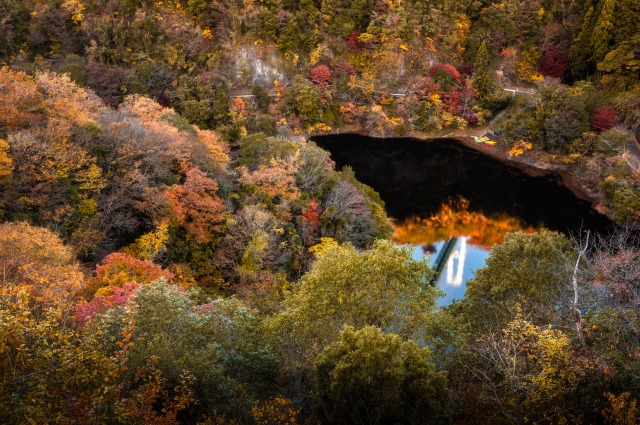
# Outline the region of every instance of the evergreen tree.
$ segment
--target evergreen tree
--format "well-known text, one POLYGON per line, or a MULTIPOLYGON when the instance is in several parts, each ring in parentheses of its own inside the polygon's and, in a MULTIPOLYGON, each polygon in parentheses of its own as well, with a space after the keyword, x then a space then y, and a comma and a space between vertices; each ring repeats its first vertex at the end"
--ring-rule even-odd
POLYGON ((590 58, 589 47, 591 36, 592 20, 594 13, 593 5, 587 8, 585 4, 586 13, 580 17, 581 18, 576 26, 576 31, 574 34, 572 43, 569 54, 572 74, 574 78, 579 79, 583 78, 588 69, 588 63, 590 58))
POLYGON ((212 105, 213 113, 213 117, 217 125, 225 124, 229 119, 229 94, 227 88, 221 85, 215 92, 213 99, 212 105))
POLYGON ((590 39, 592 40, 592 60, 597 63, 603 60, 606 55, 611 49, 611 44, 614 32, 613 15, 615 4, 615 0, 604 0, 601 12, 590 39))
POLYGON ((613 22, 615 22, 614 37, 616 44, 630 40, 636 34, 640 34, 640 27, 638 24, 640 21, 640 3, 636 0, 617 0, 613 12, 613 22))
POLYGON ((254 96, 255 103, 259 110, 266 113, 270 103, 270 100, 268 92, 263 86, 259 85, 255 85, 252 89, 252 93, 254 96))
POLYGON ((282 53, 297 52, 300 42, 300 36, 301 30, 293 14, 286 14, 286 22, 280 32, 277 45, 282 53))
POLYGON ((476 55, 474 63, 474 71, 473 75, 474 79, 473 86, 478 93, 481 102, 488 98, 493 90, 493 83, 489 74, 489 57, 485 41, 483 41, 476 55))

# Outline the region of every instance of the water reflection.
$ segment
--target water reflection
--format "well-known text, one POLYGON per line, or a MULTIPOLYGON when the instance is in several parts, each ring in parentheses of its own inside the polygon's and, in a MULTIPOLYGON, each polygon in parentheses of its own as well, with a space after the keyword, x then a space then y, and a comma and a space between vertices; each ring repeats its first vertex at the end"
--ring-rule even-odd
MULTIPOLYGON (((612 222, 591 208, 589 202, 577 198, 568 188, 563 186, 561 175, 540 171, 543 175, 535 177, 515 167, 465 146, 454 139, 435 139, 427 142, 409 138, 372 138, 355 134, 341 134, 314 137, 314 141, 321 147, 330 151, 338 169, 350 165, 359 180, 375 189, 386 203, 385 209, 390 216, 400 220, 396 226, 396 240, 400 244, 412 243, 418 246, 414 255, 419 258, 429 252, 431 261, 435 261, 442 249, 448 245, 452 253, 459 253, 452 261, 452 281, 456 281, 462 256, 462 283, 457 286, 439 282, 447 294, 439 303, 444 304, 463 295, 466 281, 483 265, 493 244, 502 242, 505 233, 517 230, 533 231, 543 226, 553 230, 565 232, 579 228, 605 232, 613 226, 612 222), (457 203, 447 203, 448 198, 461 196, 469 200, 468 209, 457 203), (460 238, 453 244, 444 244, 453 237, 465 238, 465 256, 461 255, 460 238)), ((441 273, 447 277, 446 263, 441 273)))
POLYGON ((504 215, 487 216, 479 212, 469 212, 467 200, 461 198, 454 202, 448 202, 436 213, 427 218, 412 217, 394 225, 394 240, 399 244, 414 244, 413 259, 428 258, 437 275, 437 283, 445 295, 438 300, 438 305, 447 305, 456 299, 461 299, 464 295, 467 281, 473 277, 477 269, 481 268, 489 255, 492 244, 503 242, 504 236, 507 232, 522 230, 532 233, 535 229, 530 226, 526 226, 518 219, 504 215))
MULTIPOLYGON (((438 299, 437 304, 440 306, 448 305, 454 300, 463 298, 466 287, 466 282, 474 276, 476 270, 482 267, 489 255, 489 251, 486 247, 473 245, 468 243, 469 237, 458 238, 455 250, 446 263, 443 273, 441 273, 437 282, 444 295, 438 299)), ((429 259, 429 264, 433 267, 439 253, 445 245, 446 241, 441 241, 429 245, 435 249, 435 252, 425 252, 422 245, 414 245, 413 258, 417 260, 427 256, 429 259)))

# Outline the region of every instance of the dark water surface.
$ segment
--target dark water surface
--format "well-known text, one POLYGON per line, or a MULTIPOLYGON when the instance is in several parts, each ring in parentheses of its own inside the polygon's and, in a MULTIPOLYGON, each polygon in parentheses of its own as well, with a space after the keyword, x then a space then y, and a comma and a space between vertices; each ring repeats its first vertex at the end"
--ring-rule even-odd
POLYGON ((396 138, 382 139, 350 134, 313 137, 313 141, 323 148, 329 151, 338 169, 349 164, 354 170, 357 178, 377 190, 385 202, 388 214, 393 218, 402 219, 416 215, 423 216, 435 213, 447 199, 461 196, 468 200, 470 209, 488 214, 504 213, 521 218, 526 223, 532 225, 542 225, 553 230, 564 231, 582 226, 589 228, 604 229, 612 225, 611 221, 591 208, 588 202, 575 197, 571 191, 561 185, 559 176, 532 177, 520 170, 459 144, 453 139, 438 139, 429 142, 408 138, 396 138))
MULTIPOLYGON (((519 218, 525 226, 536 228, 544 227, 566 233, 581 228, 604 232, 614 227, 611 221, 591 208, 589 203, 576 197, 570 190, 560 184, 560 176, 532 177, 520 170, 460 144, 453 139, 436 139, 428 142, 409 138, 374 138, 351 134, 313 137, 313 141, 330 152, 338 170, 347 165, 352 167, 357 178, 377 191, 385 202, 388 215, 399 222, 412 217, 428 217, 438 212, 449 200, 461 197, 468 201, 468 210, 480 213, 488 217, 507 216, 519 218)), ((439 284, 446 294, 439 304, 447 304, 453 299, 462 298, 464 291, 464 284, 485 261, 491 247, 474 245, 470 237, 459 234, 452 235, 458 237, 454 251, 440 277, 439 284)), ((444 244, 444 239, 419 241, 415 237, 410 241, 417 244, 413 254, 416 259, 429 254, 432 264, 444 244)))

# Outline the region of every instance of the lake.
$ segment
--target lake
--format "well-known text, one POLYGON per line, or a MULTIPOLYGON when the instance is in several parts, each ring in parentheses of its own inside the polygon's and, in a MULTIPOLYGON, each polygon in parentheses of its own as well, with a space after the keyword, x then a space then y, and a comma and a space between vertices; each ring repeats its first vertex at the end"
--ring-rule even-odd
POLYGON ((375 138, 351 134, 312 137, 313 141, 330 152, 338 170, 347 165, 352 167, 358 179, 376 190, 385 202, 387 212, 394 221, 394 240, 399 244, 414 244, 414 258, 428 257, 434 267, 438 258, 441 271, 437 282, 446 295, 438 301, 441 306, 463 297, 466 283, 478 268, 483 266, 493 244, 500 243, 507 232, 519 230, 532 232, 543 227, 567 233, 582 228, 603 232, 615 226, 611 221, 591 208, 589 203, 576 197, 569 189, 561 185, 559 176, 531 177, 523 171, 461 144, 453 139, 436 139, 429 141, 407 138, 375 138))

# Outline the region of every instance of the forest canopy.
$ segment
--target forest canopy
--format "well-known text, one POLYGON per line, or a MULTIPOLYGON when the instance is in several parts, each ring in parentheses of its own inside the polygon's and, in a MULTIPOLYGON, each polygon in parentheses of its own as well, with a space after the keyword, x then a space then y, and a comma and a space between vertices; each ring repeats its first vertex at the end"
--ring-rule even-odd
POLYGON ((501 0, 497 1, 189 0, 146 2, 135 0, 0 0, 0 423, 245 424, 632 424, 640 421, 640 250, 634 232, 565 234, 549 231, 508 233, 469 282, 465 298, 443 308, 437 305, 439 290, 430 284, 435 270, 389 240, 393 230, 382 198, 348 167, 337 169, 329 154, 308 139, 313 135, 352 131, 375 136, 490 134, 495 143, 478 148, 543 168, 561 167, 575 178, 576 187, 618 223, 632 228, 640 217, 640 174, 637 154, 640 125, 640 5, 637 0, 501 0))

